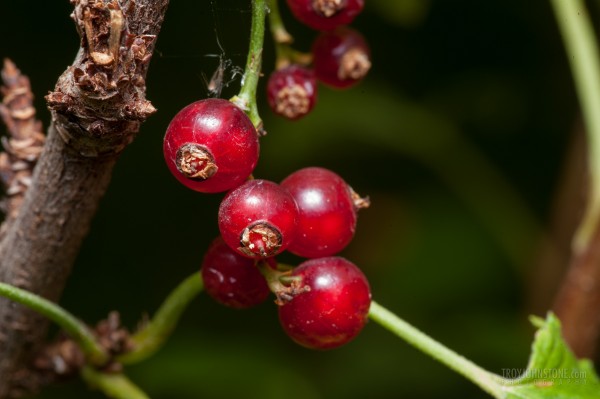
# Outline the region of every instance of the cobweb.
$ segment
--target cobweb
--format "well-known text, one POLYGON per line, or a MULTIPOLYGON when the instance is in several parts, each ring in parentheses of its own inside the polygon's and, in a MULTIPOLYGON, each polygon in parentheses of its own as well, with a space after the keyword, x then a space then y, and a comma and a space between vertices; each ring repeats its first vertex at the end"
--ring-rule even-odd
POLYGON ((193 62, 197 77, 206 97, 221 97, 222 91, 240 80, 243 74, 243 67, 246 61, 245 48, 249 31, 251 10, 249 1, 231 0, 209 0, 208 2, 200 1, 194 9, 202 11, 193 16, 186 16, 186 21, 196 19, 196 26, 175 27, 179 29, 186 29, 187 42, 183 51, 175 46, 171 45, 156 49, 156 56, 161 59, 172 59, 176 62, 193 62), (192 33, 187 33, 188 29, 192 33))

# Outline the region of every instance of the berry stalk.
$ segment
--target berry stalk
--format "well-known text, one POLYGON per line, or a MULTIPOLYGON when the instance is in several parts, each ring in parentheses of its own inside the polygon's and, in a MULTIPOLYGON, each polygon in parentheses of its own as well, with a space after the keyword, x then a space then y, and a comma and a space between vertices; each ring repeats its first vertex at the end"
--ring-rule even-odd
POLYGON ((271 34, 274 42, 276 54, 276 70, 280 70, 292 64, 309 65, 312 61, 312 55, 308 53, 304 53, 296 50, 290 47, 294 40, 293 36, 286 29, 280 14, 279 9, 278 0, 267 0, 267 4, 269 11, 268 15, 271 34))
POLYGON ((269 22, 270 28, 274 41, 276 45, 283 44, 290 44, 293 42, 293 38, 290 33, 286 29, 280 14, 278 0, 267 0, 267 4, 269 11, 269 22))
POLYGON ((502 378, 483 369, 474 363, 436 341, 400 318, 374 301, 372 301, 369 312, 370 318, 414 347, 429 355, 451 369, 462 375, 488 393, 494 397, 499 398, 503 397, 502 388, 500 384, 502 378))
POLYGON ((553 308, 562 322, 564 338, 578 356, 593 358, 597 349, 598 337, 600 333, 600 316, 596 310, 600 305, 600 121, 600 58, 596 37, 584 0, 552 0, 552 4, 558 25, 562 34, 567 57, 569 61, 585 125, 588 169, 586 208, 580 221, 571 244, 571 254, 570 265, 556 297, 553 308))
POLYGON ((136 363, 149 357, 159 350, 175 328, 181 315, 188 305, 203 289, 204 285, 203 280, 199 272, 196 272, 178 285, 166 299, 155 314, 152 320, 131 338, 134 346, 133 350, 118 357, 117 360, 124 364, 136 363))
POLYGON ((263 45, 264 39, 265 21, 267 10, 267 6, 264 0, 252 0, 252 19, 249 50, 245 69, 241 89, 238 95, 233 97, 231 101, 245 111, 253 123, 260 135, 263 131, 263 123, 258 112, 256 100, 256 92, 261 70, 263 45))
POLYGON ((100 372, 90 367, 84 367, 81 371, 81 377, 90 387, 98 389, 107 395, 107 397, 118 399, 150 399, 149 396, 142 391, 125 376, 122 374, 110 374, 100 372))
POLYGON ((0 282, 0 295, 25 306, 35 311, 51 320, 61 327, 78 345, 89 363, 99 366, 104 365, 109 359, 108 354, 96 340, 93 334, 87 326, 73 315, 58 305, 47 300, 37 295, 5 283, 0 282))
POLYGON ((572 72, 586 127, 588 146, 588 157, 590 177, 590 184, 585 214, 577 230, 573 243, 573 249, 575 253, 579 253, 589 246, 591 239, 600 219, 600 112, 600 58, 592 24, 583 1, 579 0, 551 0, 552 5, 564 42, 572 72))

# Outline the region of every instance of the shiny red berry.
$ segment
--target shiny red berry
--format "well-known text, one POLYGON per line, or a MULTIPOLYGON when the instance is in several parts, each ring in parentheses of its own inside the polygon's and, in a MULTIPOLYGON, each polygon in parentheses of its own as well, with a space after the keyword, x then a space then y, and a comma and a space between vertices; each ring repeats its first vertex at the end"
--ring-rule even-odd
POLYGON ((313 71, 298 65, 290 65, 271 74, 267 84, 267 99, 272 110, 276 113, 289 119, 294 120, 301 118, 310 112, 313 108, 316 102, 317 94, 317 83, 313 71))
POLYGON ((220 231, 223 238, 228 245, 242 255, 253 258, 264 258, 274 256, 286 249, 293 240, 296 234, 296 226, 298 219, 298 209, 296 203, 289 193, 278 185, 269 181, 257 179, 249 181, 228 193, 223 200, 219 208, 218 221, 220 231))
POLYGON ((302 257, 313 258, 333 255, 345 248, 354 236, 357 219, 357 209, 369 206, 368 199, 361 199, 340 176, 329 170, 317 167, 310 167, 296 171, 282 181, 281 186, 288 190, 298 205, 299 215, 296 238, 287 249, 291 252, 302 257))
POLYGON ((341 27, 332 32, 321 33, 314 43, 312 48, 312 52, 314 57, 314 64, 315 74, 318 79, 324 83, 335 88, 346 88, 351 86, 363 79, 371 68, 370 54, 370 50, 366 41, 362 35, 356 31, 347 27, 341 27))
POLYGON ((341 25, 346 25, 352 22, 357 15, 361 12, 364 6, 364 0, 287 0, 288 5, 295 17, 304 24, 316 30, 331 30, 341 25))
POLYGON ((254 260, 242 256, 234 251, 219 237, 213 241, 205 255, 203 260, 201 272, 207 294, 223 305, 240 309, 255 306, 265 301, 270 292, 266 282, 256 266, 254 260))
POLYGON ((257 163, 259 152, 258 136, 252 123, 242 110, 229 101, 221 99, 205 99, 191 104, 182 109, 173 119, 169 125, 164 139, 163 150, 168 168, 177 179, 186 186, 197 191, 209 193, 226 191, 243 183, 252 172, 257 163))
POLYGON ((299 277, 298 285, 308 287, 279 308, 279 318, 284 331, 295 341, 301 345, 314 349, 331 349, 345 344, 353 339, 362 329, 366 323, 371 300, 370 288, 367 279, 357 266, 342 257, 328 257, 309 260, 299 265, 292 273, 292 277, 299 277))

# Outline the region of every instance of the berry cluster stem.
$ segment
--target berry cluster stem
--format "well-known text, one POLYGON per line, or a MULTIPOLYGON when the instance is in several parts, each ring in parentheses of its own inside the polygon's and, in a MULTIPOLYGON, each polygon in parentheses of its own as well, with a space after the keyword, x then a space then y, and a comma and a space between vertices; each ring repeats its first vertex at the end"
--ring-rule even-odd
POLYGON ((429 355, 451 369, 462 375, 474 383, 486 392, 496 398, 502 398, 501 384, 502 378, 494 374, 483 369, 474 363, 436 341, 400 318, 374 301, 372 301, 369 312, 369 317, 374 321, 414 347, 429 355))
POLYGON ((81 377, 91 387, 99 390, 106 394, 108 397, 118 399, 150 399, 148 395, 146 394, 126 377, 122 374, 113 374, 103 373, 86 366, 81 371, 81 377))
POLYGON ((78 345, 84 354, 89 363, 95 365, 100 366, 105 364, 109 358, 107 353, 97 341, 93 334, 87 326, 70 313, 61 307, 35 294, 8 284, 0 282, 0 295, 25 306, 35 311, 51 320, 61 327, 78 345))
POLYGON ((269 11, 269 25, 275 46, 276 54, 276 69, 278 70, 286 67, 293 63, 304 65, 309 65, 312 61, 312 55, 310 54, 300 52, 292 48, 291 45, 294 40, 292 36, 285 27, 279 11, 278 0, 267 0, 267 4, 269 11))
POLYGON ((579 253, 589 246, 593 234, 598 225, 600 218, 600 111, 600 58, 592 24, 583 0, 551 0, 552 5, 564 42, 571 68, 585 123, 588 143, 588 158, 590 177, 587 207, 583 218, 577 230, 573 244, 574 253, 579 253))
POLYGON ((274 41, 276 45, 283 44, 289 44, 293 42, 293 38, 290 33, 286 29, 280 14, 279 9, 278 0, 267 0, 267 4, 269 11, 269 20, 270 28, 274 41))
POLYGON ((134 347, 131 351, 120 356, 116 359, 123 364, 136 363, 154 354, 163 345, 177 325, 181 315, 191 301, 203 290, 204 284, 200 273, 197 272, 187 278, 176 287, 165 300, 156 313, 151 321, 133 336, 132 340, 134 347))
POLYGON ((253 123, 259 134, 263 129, 263 123, 258 112, 256 98, 257 86, 261 71, 264 36, 267 7, 265 0, 252 0, 252 18, 249 50, 245 69, 241 89, 238 95, 233 97, 231 101, 245 111, 253 123))

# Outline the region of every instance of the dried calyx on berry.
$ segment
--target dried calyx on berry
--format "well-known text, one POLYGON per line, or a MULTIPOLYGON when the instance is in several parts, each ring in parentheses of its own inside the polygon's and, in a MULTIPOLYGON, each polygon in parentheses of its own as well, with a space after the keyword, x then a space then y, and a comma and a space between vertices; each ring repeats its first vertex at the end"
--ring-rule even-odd
POLYGON ((301 22, 310 27, 317 30, 332 30, 339 26, 350 24, 361 11, 364 7, 364 0, 287 0, 287 3, 294 16, 301 22))
POLYGON ((294 64, 278 70, 272 73, 267 84, 267 96, 268 102, 272 110, 277 114, 292 120, 298 119, 309 113, 313 108, 316 102, 317 96, 317 85, 315 76, 313 71, 307 68, 294 64))
POLYGON ((258 135, 251 121, 243 111, 231 102, 221 99, 205 99, 191 104, 182 109, 172 120, 168 127, 164 138, 163 151, 167 165, 172 174, 185 186, 197 191, 210 193, 226 191, 242 184, 252 172, 257 162, 259 153, 258 135))
POLYGON ((183 145, 177 150, 176 161, 177 168, 185 177, 202 181, 212 177, 217 172, 218 168, 214 161, 214 158, 208 149, 202 145, 192 143, 188 143, 183 145))
POLYGON ((271 256, 275 253, 279 253, 283 242, 283 238, 280 230, 268 222, 262 220, 245 227, 241 235, 240 244, 238 250, 247 256, 253 258, 257 255, 265 258, 271 256))
POLYGON ((337 28, 334 32, 321 33, 315 41, 312 49, 314 60, 315 75, 319 80, 328 85, 335 88, 347 88, 357 83, 365 77, 371 67, 370 50, 366 41, 360 33, 347 27, 337 28))
POLYGON ((312 0, 313 9, 318 13, 325 17, 331 17, 346 7, 346 0, 312 0))
MULTIPOLYGON (((293 266, 282 264, 275 262, 270 263, 264 262, 257 265, 263 275, 270 290, 276 296, 275 304, 282 306, 291 301, 294 297, 310 290, 310 287, 304 283, 301 276, 292 276, 294 268, 293 266)), ((270 258, 266 261, 273 260, 275 258, 270 258)))

